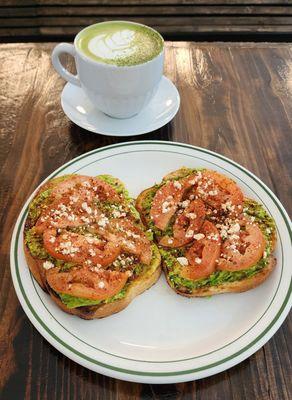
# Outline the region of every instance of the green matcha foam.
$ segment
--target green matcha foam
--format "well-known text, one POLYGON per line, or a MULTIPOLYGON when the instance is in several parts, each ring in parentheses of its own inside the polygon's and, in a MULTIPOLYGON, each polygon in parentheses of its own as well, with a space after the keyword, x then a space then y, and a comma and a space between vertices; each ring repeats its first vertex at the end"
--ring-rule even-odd
POLYGON ((163 40, 159 33, 145 26, 129 22, 117 21, 118 22, 110 21, 112 22, 99 23, 91 26, 81 31, 77 38, 77 47, 88 57, 98 62, 120 66, 131 66, 144 63, 156 57, 163 50, 163 40))

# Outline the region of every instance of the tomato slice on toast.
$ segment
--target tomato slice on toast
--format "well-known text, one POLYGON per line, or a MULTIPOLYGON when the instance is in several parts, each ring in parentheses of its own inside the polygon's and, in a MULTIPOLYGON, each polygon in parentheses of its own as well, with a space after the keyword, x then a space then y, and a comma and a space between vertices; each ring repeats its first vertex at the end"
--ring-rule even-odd
POLYGON ((221 253, 217 268, 220 270, 235 271, 246 269, 254 265, 262 258, 266 244, 264 236, 261 230, 257 225, 246 219, 240 220, 240 231, 224 242, 222 246, 221 253))
POLYGON ((201 237, 197 239, 194 243, 186 253, 186 257, 188 261, 188 265, 183 268, 181 274, 182 277, 193 280, 205 278, 215 271, 217 262, 220 255, 220 250, 221 240, 217 229, 214 224, 205 220, 200 231, 201 237))
POLYGON ((87 267, 75 267, 65 272, 60 272, 60 268, 53 268, 46 271, 46 278, 49 285, 55 292, 92 300, 103 300, 113 296, 118 293, 124 286, 128 278, 127 272, 123 272, 97 269, 95 270, 91 270, 87 267))
POLYGON ((210 170, 206 170, 201 172, 201 177, 198 181, 195 190, 196 197, 200 198, 210 206, 221 211, 227 211, 235 215, 242 212, 242 208, 244 196, 241 190, 235 182, 229 178, 215 171, 210 170))
POLYGON ((64 231, 58 235, 56 229, 48 229, 44 232, 43 237, 44 247, 52 257, 69 262, 81 264, 99 265, 105 267, 112 263, 118 256, 121 250, 119 243, 113 241, 107 242, 97 239, 93 237, 89 237, 68 231, 64 231))
POLYGON ((93 177, 78 175, 73 175, 73 176, 59 183, 53 188, 51 193, 53 197, 58 198, 62 197, 64 194, 77 195, 79 194, 98 197, 102 201, 109 199, 116 201, 120 201, 120 197, 114 188, 109 184, 103 180, 97 177, 93 177))
POLYGON ((204 203, 199 198, 198 200, 188 201, 186 208, 182 209, 180 213, 177 216, 173 226, 173 237, 165 236, 160 239, 159 244, 166 247, 180 247, 186 245, 194 240, 194 236, 200 229, 203 223, 206 213, 204 203))
POLYGON ((102 236, 108 240, 118 243, 123 251, 134 255, 140 258, 141 262, 149 266, 152 258, 152 254, 151 243, 142 230, 138 226, 134 225, 131 221, 124 219, 112 219, 108 221, 105 227, 98 227, 97 232, 102 236))

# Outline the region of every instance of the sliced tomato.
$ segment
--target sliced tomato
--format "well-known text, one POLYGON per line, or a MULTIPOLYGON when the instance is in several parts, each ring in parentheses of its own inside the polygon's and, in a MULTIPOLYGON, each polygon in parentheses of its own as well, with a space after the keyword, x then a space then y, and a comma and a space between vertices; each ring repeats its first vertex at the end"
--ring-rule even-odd
POLYGON ((92 300, 103 300, 113 296, 119 292, 124 286, 129 276, 124 272, 105 270, 92 271, 87 267, 83 267, 81 268, 73 268, 66 272, 60 272, 60 268, 53 268, 46 271, 46 278, 49 285, 55 292, 92 300))
POLYGON ((97 232, 102 236, 108 240, 113 241, 119 243, 123 251, 135 255, 140 258, 141 262, 149 266, 152 258, 152 254, 151 243, 142 230, 138 226, 134 225, 131 221, 124 219, 111 219, 105 227, 98 227, 97 232))
POLYGON ((65 193, 68 193, 73 190, 76 185, 80 185, 85 182, 89 182, 89 181, 91 177, 87 176, 77 175, 72 175, 72 176, 65 180, 60 182, 55 186, 52 188, 51 192, 52 196, 61 198, 65 193))
POLYGON ((235 271, 246 269, 254 265, 262 258, 266 243, 263 234, 257 225, 247 220, 244 220, 240 222, 241 230, 237 234, 235 239, 228 239, 223 243, 220 257, 217 268, 220 270, 235 271))
POLYGON ((50 228, 58 228, 75 227, 94 223, 101 214, 93 200, 93 198, 84 194, 72 195, 64 195, 60 198, 56 199, 52 204, 43 211, 36 224, 36 231, 42 234, 44 230, 50 228))
POLYGON ((99 178, 80 176, 75 176, 60 183, 53 189, 53 195, 55 199, 41 214, 36 224, 36 232, 41 233, 48 228, 61 228, 72 227, 94 223, 101 213, 98 209, 98 202, 108 200, 121 203, 123 201, 114 188, 99 178))
POLYGON ((186 207, 181 214, 178 214, 173 227, 173 238, 165 236, 160 240, 159 244, 166 247, 178 247, 186 245, 194 240, 193 236, 198 232, 202 225, 205 217, 205 207, 203 202, 199 199, 190 202, 189 206, 186 207))
POLYGON ((65 194, 75 195, 77 196, 83 193, 97 197, 102 201, 106 200, 119 201, 120 197, 114 188, 109 184, 101 179, 97 177, 84 176, 80 175, 74 175, 66 180, 61 182, 55 186, 52 190, 52 195, 56 197, 61 197, 65 194))
POLYGON ((105 267, 112 263, 117 258, 120 253, 121 247, 117 242, 107 242, 64 230, 59 236, 56 229, 47 229, 43 235, 44 247, 52 257, 69 262, 77 263, 82 265, 86 263, 94 265, 98 264, 105 267))
POLYGON ((207 277, 215 271, 217 261, 220 255, 220 251, 221 241, 218 231, 214 224, 208 221, 205 221, 202 226, 200 233, 205 236, 200 239, 195 241, 194 243, 187 252, 186 255, 189 265, 183 267, 181 274, 182 277, 193 280, 205 278, 207 277))
POLYGON ((175 181, 169 181, 159 189, 155 194, 150 212, 150 216, 153 221, 156 227, 162 230, 166 228, 171 218, 174 214, 178 206, 178 204, 181 200, 184 192, 183 185, 179 188, 174 185, 175 181))
POLYGON ((196 180, 196 174, 194 174, 180 180, 173 181, 169 181, 160 188, 155 194, 150 212, 150 216, 154 223, 156 227, 162 230, 165 230, 171 218, 177 210, 179 203, 182 199, 184 194, 191 186, 195 184, 196 180))
POLYGON ((215 171, 210 170, 202 171, 201 178, 197 184, 196 191, 195 189, 196 196, 200 198, 213 208, 226 210, 230 213, 237 213, 242 211, 243 198, 243 194, 241 190, 234 181, 227 177, 215 171))

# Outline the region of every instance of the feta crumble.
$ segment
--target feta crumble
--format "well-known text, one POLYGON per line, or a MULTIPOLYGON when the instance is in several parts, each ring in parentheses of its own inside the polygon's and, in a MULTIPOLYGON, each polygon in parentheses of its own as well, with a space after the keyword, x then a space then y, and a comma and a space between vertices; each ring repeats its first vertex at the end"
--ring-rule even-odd
POLYGON ((43 268, 47 270, 48 270, 54 267, 54 264, 53 263, 49 261, 45 261, 43 264, 43 268))
POLYGON ((189 265, 188 264, 188 261, 186 257, 178 257, 177 260, 178 261, 180 265, 185 266, 189 265))

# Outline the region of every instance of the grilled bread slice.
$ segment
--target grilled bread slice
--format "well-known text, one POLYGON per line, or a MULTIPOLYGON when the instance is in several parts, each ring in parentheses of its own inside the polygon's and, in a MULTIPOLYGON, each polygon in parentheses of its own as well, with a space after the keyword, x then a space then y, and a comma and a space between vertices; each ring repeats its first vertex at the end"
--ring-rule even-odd
POLYGON ((151 230, 162 257, 163 267, 167 281, 172 289, 183 296, 192 297, 200 297, 229 292, 241 292, 254 288, 263 282, 269 276, 276 264, 273 253, 276 243, 276 233, 275 224, 262 205, 253 200, 245 198, 239 187, 230 179, 214 171, 201 169, 182 168, 165 176, 161 183, 145 190, 139 195, 136 201, 136 206, 146 227, 151 230))
POLYGON ((24 231, 24 249, 28 267, 39 284, 51 297, 63 311, 85 319, 102 318, 121 311, 137 296, 153 285, 159 277, 161 272, 160 262, 161 257, 156 245, 150 241, 137 211, 122 182, 108 174, 95 177, 75 175, 66 175, 48 181, 39 189, 30 204, 24 231))

